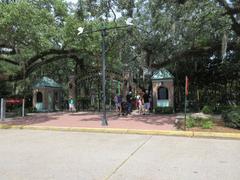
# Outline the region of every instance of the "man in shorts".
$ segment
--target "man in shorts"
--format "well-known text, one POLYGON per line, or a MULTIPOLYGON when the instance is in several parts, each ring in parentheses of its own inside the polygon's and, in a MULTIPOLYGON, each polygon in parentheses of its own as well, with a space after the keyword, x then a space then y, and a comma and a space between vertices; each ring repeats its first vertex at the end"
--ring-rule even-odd
POLYGON ((119 116, 122 112, 122 96, 120 95, 118 95, 118 100, 117 104, 119 112, 119 116))
POLYGON ((114 98, 115 105, 116 109, 116 113, 117 111, 119 115, 121 114, 122 110, 121 104, 122 102, 122 96, 120 95, 116 95, 114 98))
POLYGON ((75 107, 74 103, 75 105, 75 103, 72 97, 70 97, 69 101, 68 99, 69 107, 69 111, 71 112, 76 111, 75 107))

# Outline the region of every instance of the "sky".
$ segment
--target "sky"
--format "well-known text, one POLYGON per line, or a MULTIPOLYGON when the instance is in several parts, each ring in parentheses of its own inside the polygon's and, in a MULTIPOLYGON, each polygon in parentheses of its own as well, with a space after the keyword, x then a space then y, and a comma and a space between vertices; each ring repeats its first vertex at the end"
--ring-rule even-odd
POLYGON ((78 0, 65 0, 68 2, 77 3, 78 0))

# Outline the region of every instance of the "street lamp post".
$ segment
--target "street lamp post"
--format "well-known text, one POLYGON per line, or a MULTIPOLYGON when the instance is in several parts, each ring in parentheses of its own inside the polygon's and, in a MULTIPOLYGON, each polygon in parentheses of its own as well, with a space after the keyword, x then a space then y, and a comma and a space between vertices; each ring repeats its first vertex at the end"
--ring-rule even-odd
POLYGON ((105 43, 105 36, 107 35, 106 30, 104 27, 103 29, 101 29, 102 45, 102 99, 103 113, 102 122, 102 126, 107 126, 108 124, 106 114, 106 57, 105 52, 106 54, 105 43))
POLYGON ((128 25, 124 26, 121 26, 109 28, 104 27, 104 26, 100 29, 95 31, 83 33, 84 28, 83 27, 79 27, 78 30, 78 35, 83 34, 87 34, 97 32, 101 32, 102 42, 101 44, 102 48, 102 100, 103 112, 103 116, 101 120, 102 127, 103 126, 108 126, 108 123, 106 113, 106 57, 105 38, 107 35, 107 30, 115 29, 119 29, 128 27, 133 25, 131 21, 132 21, 131 19, 127 19, 126 24, 128 25))
POLYGON ((102 59, 102 92, 101 96, 102 100, 103 114, 103 116, 101 120, 101 124, 102 126, 106 126, 108 125, 106 113, 106 57, 105 38, 107 34, 107 29, 104 27, 103 27, 99 30, 94 31, 90 32, 86 32, 86 33, 83 32, 84 28, 80 27, 78 29, 78 35, 91 33, 96 32, 101 32, 102 42, 101 41, 102 59))

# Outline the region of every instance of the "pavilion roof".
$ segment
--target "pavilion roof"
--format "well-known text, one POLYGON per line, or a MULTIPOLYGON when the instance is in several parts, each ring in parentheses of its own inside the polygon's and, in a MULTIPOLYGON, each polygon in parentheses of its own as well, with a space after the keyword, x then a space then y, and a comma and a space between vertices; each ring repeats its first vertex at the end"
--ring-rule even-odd
POLYGON ((173 79, 174 77, 167 69, 163 68, 160 69, 155 71, 154 70, 153 76, 150 78, 153 80, 158 80, 169 79, 173 79))
POLYGON ((46 87, 55 88, 59 88, 63 87, 52 79, 45 76, 33 85, 33 88, 41 88, 46 87))

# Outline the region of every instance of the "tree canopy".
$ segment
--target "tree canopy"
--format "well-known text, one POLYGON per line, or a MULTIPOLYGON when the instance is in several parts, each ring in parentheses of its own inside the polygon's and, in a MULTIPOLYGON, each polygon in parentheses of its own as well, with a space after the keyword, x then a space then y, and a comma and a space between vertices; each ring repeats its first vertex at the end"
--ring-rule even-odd
MULTIPOLYGON (((239 41, 240 31, 240 2, 236 0, 202 0, 198 1, 192 0, 171 0, 167 1, 159 0, 80 0, 75 4, 60 0, 0 0, 0 79, 2 84, 0 94, 11 82, 16 83, 20 90, 19 93, 23 92, 24 82, 30 83, 40 76, 45 74, 65 83, 69 74, 76 74, 79 80, 98 71, 101 65, 101 34, 92 32, 104 28, 113 28, 107 32, 107 66, 108 70, 117 74, 128 68, 140 83, 145 81, 141 79, 144 69, 151 70, 166 67, 175 75, 176 94, 181 94, 184 86, 184 76, 189 75, 192 86, 192 99, 197 99, 202 102, 217 101, 225 102, 230 99, 240 101, 239 88, 240 68, 239 51, 240 45, 239 41), (122 29, 118 29, 113 27, 125 26, 128 18, 132 18, 133 25, 122 29), (84 27, 84 31, 90 33, 78 35, 77 27, 84 27), (211 100, 206 100, 206 96, 211 97, 211 100)), ((180 103, 181 95, 175 101, 180 103)))

